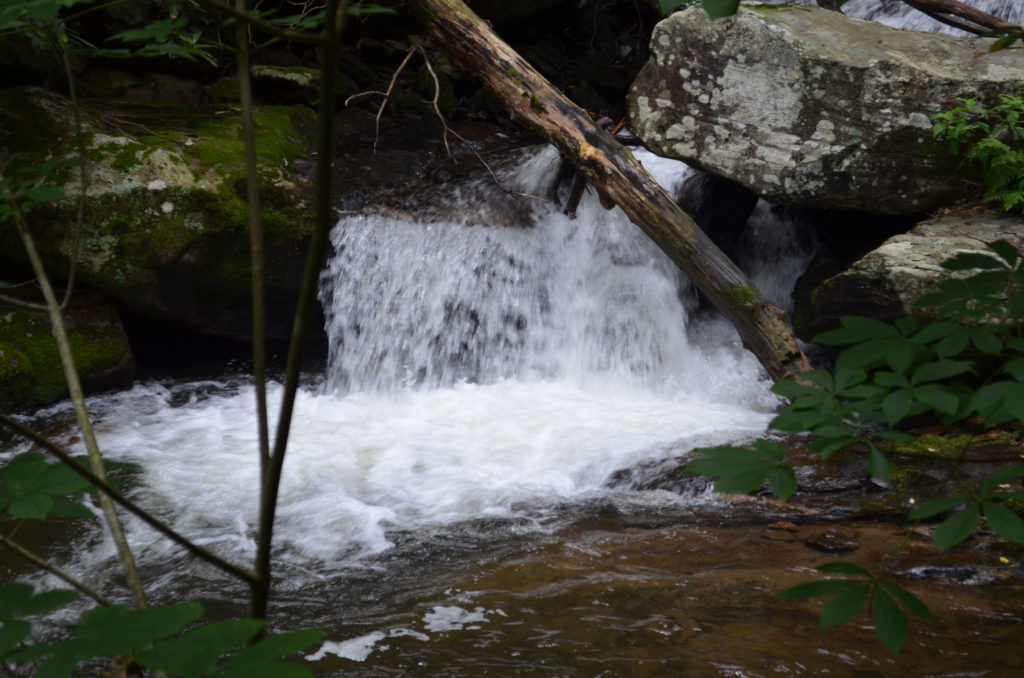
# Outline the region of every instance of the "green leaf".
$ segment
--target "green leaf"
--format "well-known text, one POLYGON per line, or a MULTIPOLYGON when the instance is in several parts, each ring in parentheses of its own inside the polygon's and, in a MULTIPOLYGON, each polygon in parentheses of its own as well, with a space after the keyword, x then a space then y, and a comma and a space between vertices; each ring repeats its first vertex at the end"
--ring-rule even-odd
POLYGON ((1013 376, 1017 381, 1024 382, 1024 357, 1016 357, 1004 366, 1003 371, 1013 376))
POLYGON ((93 513, 83 504, 61 498, 54 498, 53 505, 49 512, 49 515, 74 518, 80 518, 87 519, 95 517, 93 513))
POLYGON ((910 520, 920 520, 934 516, 956 508, 956 507, 969 501, 969 497, 959 495, 943 497, 929 502, 913 510, 909 515, 910 520))
POLYGON ((768 475, 769 485, 772 491, 780 500, 785 501, 798 489, 798 486, 793 469, 788 466, 777 466, 770 468, 768 475))
POLYGON ((1024 291, 1020 291, 1012 296, 1007 303, 1007 310, 1011 318, 1018 321, 1024 318, 1024 291))
POLYGON ((196 676, 208 674, 222 655, 252 639, 264 627, 265 621, 249 619, 250 620, 227 620, 211 623, 189 632, 179 637, 160 642, 155 647, 140 654, 138 660, 140 664, 155 671, 161 671, 184 676, 196 676))
POLYGON ((946 550, 964 541, 973 534, 980 520, 980 508, 975 502, 959 512, 955 513, 938 526, 933 535, 933 541, 940 550, 946 550))
POLYGON ((962 331, 962 327, 954 323, 946 321, 939 321, 924 326, 912 339, 913 342, 919 344, 926 344, 935 342, 955 332, 962 331))
POLYGON ((955 414, 959 408, 960 403, 960 399, 945 387, 934 385, 923 386, 913 390, 912 396, 935 410, 947 414, 955 414))
POLYGON ((932 621, 934 618, 924 602, 901 586, 891 582, 883 582, 882 587, 902 604, 908 610, 925 620, 932 621))
POLYGON ((881 641, 894 655, 898 655, 906 639, 908 631, 908 625, 906 617, 896 602, 886 591, 876 588, 873 592, 871 604, 872 612, 876 633, 881 641))
POLYGON ((1016 247, 1005 240, 1000 240, 986 244, 986 246, 998 255, 1011 267, 1015 266, 1020 256, 1016 247))
POLYGON ((981 507, 991 529, 998 534, 1019 544, 1024 545, 1024 521, 1002 503, 984 502, 981 507))
POLYGON ((910 343, 903 341, 895 344, 887 357, 887 363, 894 371, 901 374, 906 372, 910 367, 913 361, 913 350, 910 343))
POLYGON ((861 567, 851 563, 843 561, 833 561, 835 562, 826 563, 815 567, 815 569, 821 572, 864 577, 869 578, 872 576, 869 571, 861 567))
POLYGON ((12 499, 8 507, 8 511, 12 516, 16 518, 38 520, 44 520, 52 507, 54 502, 51 498, 43 494, 36 493, 25 497, 19 497, 12 499))
POLYGON ((687 0, 659 0, 659 3, 662 14, 662 16, 666 16, 679 7, 684 4, 687 0))
POLYGON ((22 620, 18 620, 8 619, 0 623, 0 661, 21 643, 31 632, 31 624, 22 620))
POLYGON ((60 187, 51 185, 44 185, 26 191, 26 197, 35 202, 46 202, 60 199, 63 195, 63 191, 60 187))
POLYGON ((775 383, 771 388, 772 392, 788 399, 793 400, 802 397, 810 391, 818 391, 818 390, 790 380, 784 380, 775 383))
POLYGON ((927 382, 939 381, 968 372, 973 372, 972 363, 965 361, 940 360, 925 364, 916 369, 911 380, 914 385, 927 382))
POLYGON ((972 331, 971 338, 973 343, 980 351, 994 355, 1000 354, 1003 347, 1002 342, 991 329, 985 326, 979 326, 972 331))
POLYGON ((966 348, 970 339, 970 333, 966 328, 960 327, 958 329, 950 333, 944 338, 935 344, 934 349, 937 354, 941 357, 951 357, 961 354, 966 348))
POLYGON ((858 343, 873 339, 897 338, 900 334, 896 327, 873 318, 854 316, 845 316, 840 319, 842 327, 836 330, 826 332, 815 337, 814 342, 826 345, 838 345, 858 343))
POLYGON ((715 19, 727 17, 731 16, 735 14, 739 5, 740 0, 702 0, 703 7, 710 18, 715 19))
POLYGON ((909 379, 903 375, 887 371, 879 371, 874 374, 874 379, 876 383, 882 386, 890 387, 907 388, 910 384, 909 379))
POLYGON ((873 444, 869 443, 868 474, 887 479, 892 477, 893 469, 892 465, 888 458, 873 444))
POLYGON ((892 392, 883 400, 882 409, 887 422, 890 426, 895 424, 907 416, 910 411, 913 399, 909 390, 905 389, 901 389, 892 392))
POLYGON ((825 605, 820 616, 820 629, 826 630, 851 619, 860 613, 866 602, 871 589, 870 585, 865 583, 838 595, 825 605))
POLYGON ((820 438, 812 443, 808 448, 808 454, 820 456, 823 460, 827 460, 833 454, 841 450, 857 440, 852 436, 842 436, 837 438, 820 438))
POLYGON ((844 351, 836 358, 836 369, 863 369, 886 364, 887 357, 893 346, 903 342, 898 340, 888 339, 872 339, 856 345, 844 351))
POLYGON ((848 590, 856 586, 860 586, 864 583, 859 580, 824 580, 822 581, 809 582, 797 585, 776 594, 778 598, 793 599, 802 599, 822 596, 848 590))
POLYGON ((320 641, 326 635, 323 631, 306 629, 265 637, 257 643, 243 650, 226 662, 217 674, 221 678, 283 678, 312 676, 313 674, 305 667, 292 664, 283 664, 272 660, 292 655, 320 641), (306 672, 297 673, 298 668, 306 672))
POLYGON ((72 629, 76 640, 90 651, 89 656, 100 656, 104 657, 139 652, 151 643, 179 632, 202 615, 202 607, 196 603, 185 604, 136 610, 115 606, 98 608, 86 613, 72 629))
POLYGON ((1019 463, 1012 466, 1004 468, 997 472, 991 475, 981 484, 980 489, 982 495, 987 496, 991 493, 1001 484, 1007 483, 1012 480, 1024 475, 1024 463, 1019 463))
POLYGON ((977 269, 993 270, 1006 268, 1006 264, 1000 260, 987 254, 966 252, 961 252, 942 262, 941 266, 947 270, 954 271, 959 271, 977 269))
POLYGON ((919 330, 921 323, 915 316, 906 316, 895 321, 895 326, 902 335, 909 337, 919 330))
POLYGON ((767 457, 781 462, 784 458, 785 454, 785 447, 777 442, 762 439, 758 439, 752 444, 756 449, 761 452, 767 457))

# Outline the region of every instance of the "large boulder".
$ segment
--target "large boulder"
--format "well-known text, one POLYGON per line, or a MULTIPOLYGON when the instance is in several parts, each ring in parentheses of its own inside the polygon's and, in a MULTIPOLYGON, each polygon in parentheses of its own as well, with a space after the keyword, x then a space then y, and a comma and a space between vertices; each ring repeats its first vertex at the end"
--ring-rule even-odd
POLYGON ((923 212, 951 202, 973 190, 963 179, 965 168, 931 132, 931 115, 954 106, 956 97, 975 96, 990 102, 1001 92, 1016 91, 1024 75, 1024 52, 1018 49, 986 53, 992 41, 899 30, 808 6, 744 5, 734 17, 711 21, 699 6, 674 14, 656 26, 651 43, 653 56, 634 82, 628 100, 631 126, 649 148, 662 155, 677 158, 740 183, 772 201, 796 206, 900 214, 923 212))
MULTIPOLYGON (((31 211, 30 225, 51 275, 59 278, 68 269, 79 197, 84 192, 86 197, 78 260, 78 279, 84 284, 104 291, 122 307, 207 334, 245 339, 251 330, 249 240, 240 116, 237 107, 160 105, 119 110, 115 108, 81 110, 89 179, 83 190, 77 169, 58 169, 51 179, 64 185, 64 198, 31 211)), ((256 111, 257 148, 267 260, 268 306, 268 335, 280 339, 290 335, 292 302, 301 279, 312 222, 303 167, 315 130, 315 115, 305 107, 260 106, 256 111)), ((78 157, 73 106, 62 96, 34 87, 0 91, 0 162, 7 176, 14 176, 46 159, 78 157)), ((11 276, 29 277, 21 244, 11 223, 0 223, 0 270, 11 276)))
POLYGON ((934 319, 934 309, 919 308, 915 303, 923 294, 936 291, 940 282, 951 274, 941 267, 941 263, 960 252, 989 252, 984 244, 1005 239, 1024 252, 1024 220, 1020 216, 977 210, 964 210, 921 222, 908 233, 892 237, 842 272, 817 285, 806 302, 798 305, 794 322, 798 335, 809 340, 818 333, 838 326, 840 317, 848 315, 861 315, 889 322, 908 315, 927 321, 934 319))

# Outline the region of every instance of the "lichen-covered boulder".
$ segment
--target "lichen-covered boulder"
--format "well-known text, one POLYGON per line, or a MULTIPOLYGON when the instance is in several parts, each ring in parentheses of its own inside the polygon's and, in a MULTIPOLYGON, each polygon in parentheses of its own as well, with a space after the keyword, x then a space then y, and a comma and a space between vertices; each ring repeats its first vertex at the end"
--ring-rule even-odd
MULTIPOLYGON (((57 345, 51 333, 51 326, 46 313, 0 304, 0 413, 56 401, 67 393, 67 388, 57 345)), ((64 313, 64 322, 78 372, 86 391, 123 386, 130 382, 134 373, 134 359, 118 313, 110 304, 92 294, 75 297, 64 313)))
MULTIPOLYGON (((236 107, 159 105, 127 109, 82 110, 88 177, 84 190, 86 200, 78 259, 79 281, 109 294, 121 306, 210 335, 244 338, 250 334, 250 252, 240 115, 236 107)), ((307 207, 305 160, 315 134, 315 115, 305 107, 259 106, 256 112, 257 149, 267 264, 269 337, 276 339, 290 334, 292 303, 299 285, 312 223, 312 210, 307 207)), ((0 152, 8 177, 46 158, 77 157, 73 108, 65 98, 35 87, 0 91, 0 152)), ((67 168, 56 178, 64 186, 64 198, 31 211, 30 226, 52 276, 60 278, 67 269, 74 242, 73 224, 83 186, 77 169, 67 168)), ((27 277, 23 249, 10 223, 0 224, 0 271, 27 277)))
POLYGON ((763 197, 788 205, 890 214, 918 213, 948 204, 974 189, 962 180, 966 169, 931 132, 931 115, 954 106, 956 97, 974 96, 993 101, 999 93, 1017 90, 1024 75, 1024 51, 986 52, 992 41, 899 30, 803 5, 770 6, 745 4, 734 17, 711 21, 699 6, 674 14, 656 26, 651 42, 652 58, 633 83, 628 99, 631 126, 649 148, 662 155, 674 157, 747 186, 763 197))
POLYGON ((984 244, 998 240, 1006 240, 1024 251, 1024 220, 1021 216, 982 211, 967 211, 947 215, 921 222, 908 233, 892 237, 841 273, 825 280, 814 289, 806 303, 798 305, 794 322, 798 335, 808 340, 820 332, 837 327, 842 316, 857 315, 892 321, 911 314, 925 321, 934 319, 934 311, 916 306, 916 302, 923 294, 936 291, 940 282, 952 274, 941 267, 941 263, 960 252, 982 252, 992 254, 984 244))

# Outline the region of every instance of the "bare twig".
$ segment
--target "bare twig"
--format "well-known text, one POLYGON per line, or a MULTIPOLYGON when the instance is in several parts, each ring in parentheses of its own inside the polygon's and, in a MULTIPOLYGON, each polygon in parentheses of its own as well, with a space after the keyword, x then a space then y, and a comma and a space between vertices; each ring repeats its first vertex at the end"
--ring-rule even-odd
POLYGON ((271 574, 271 555, 274 527, 280 484, 306 345, 313 317, 320 274, 327 251, 328 237, 334 222, 331 180, 332 153, 334 145, 334 131, 336 63, 340 37, 349 0, 327 0, 325 22, 317 38, 323 54, 321 72, 316 171, 315 224, 309 247, 307 261, 296 309, 285 374, 281 406, 269 465, 261 485, 260 516, 255 565, 256 580, 251 583, 250 615, 255 618, 265 618, 269 601, 271 574))
POLYGON ((442 138, 445 149, 450 158, 452 155, 448 141, 448 134, 450 129, 439 107, 439 100, 441 92, 441 87, 439 79, 422 45, 416 45, 416 49, 421 53, 426 67, 434 83, 434 94, 431 103, 436 116, 442 124, 442 138))
POLYGON ((375 120, 375 134, 373 150, 373 154, 375 157, 380 133, 380 123, 387 103, 396 85, 398 77, 416 51, 417 47, 415 45, 410 47, 401 63, 393 73, 386 92, 372 91, 362 92, 347 98, 345 102, 345 107, 354 99, 365 95, 374 94, 381 95, 383 98, 377 112, 375 120))
MULTIPOLYGON (((261 477, 266 474, 269 463, 269 435, 266 387, 266 351, 265 306, 263 231, 258 184, 253 96, 251 82, 248 25, 241 23, 236 28, 236 55, 245 150, 248 217, 250 233, 252 339, 253 368, 255 387, 259 453, 261 477)), ((235 0, 237 9, 243 13, 247 8, 247 0, 235 0)))
POLYGON ((69 584, 82 593, 88 596, 103 606, 111 606, 112 602, 93 589, 59 567, 16 542, 10 537, 0 534, 0 543, 27 561, 59 578, 69 584))

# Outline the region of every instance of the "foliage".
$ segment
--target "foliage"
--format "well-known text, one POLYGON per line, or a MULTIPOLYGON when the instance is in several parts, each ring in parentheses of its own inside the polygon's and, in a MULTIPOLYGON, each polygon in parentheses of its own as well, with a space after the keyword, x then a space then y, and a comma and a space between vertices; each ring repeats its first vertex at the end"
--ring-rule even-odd
POLYGON ((866 606, 871 612, 872 619, 880 639, 893 654, 898 654, 907 637, 908 625, 905 609, 926 620, 933 620, 932 616, 926 605, 914 595, 899 585, 875 575, 863 568, 851 563, 837 561, 818 566, 814 569, 824 573, 850 575, 850 579, 833 579, 804 583, 778 593, 781 598, 798 599, 835 595, 823 608, 820 619, 820 629, 825 630, 855 618, 866 606))
POLYGON ((190 628, 203 614, 202 605, 191 603, 139 610, 115 606, 100 607, 85 613, 71 629, 72 637, 53 643, 25 643, 31 633, 31 623, 25 618, 53 612, 76 600, 76 593, 58 590, 36 593, 30 585, 13 581, 0 588, 0 661, 15 663, 37 662, 39 678, 65 678, 73 674, 83 661, 99 658, 109 659, 113 667, 109 675, 125 675, 139 667, 187 678, 291 678, 313 675, 306 667, 276 661, 300 651, 321 639, 324 633, 316 630, 300 630, 256 639, 266 624, 262 619, 224 620, 190 628), (234 652, 222 662, 221 656, 234 652))
POLYGON ((966 154, 966 159, 980 166, 985 187, 985 200, 998 202, 1004 211, 1024 212, 1024 118, 1024 97, 1002 94, 999 103, 988 109, 975 98, 957 98, 959 106, 933 116, 933 136, 948 141, 950 150, 955 155, 966 154))
MULTIPOLYGON (((975 415, 991 426, 1024 427, 1024 260, 1013 245, 1001 240, 987 245, 987 252, 962 252, 941 264, 951 275, 932 293, 923 296, 918 304, 937 309, 938 319, 927 324, 909 316, 890 324, 869 318, 843 317, 840 328, 819 335, 814 342, 830 346, 849 346, 837 356, 834 370, 816 370, 802 375, 800 380, 776 382, 772 391, 790 401, 769 424, 769 428, 784 433, 811 433, 808 455, 825 462, 841 450, 866 453, 869 474, 889 478, 894 470, 885 450, 888 443, 909 441, 914 438, 904 430, 909 419, 926 417, 949 425, 975 415)), ((976 486, 920 506, 908 515, 912 521, 927 519, 953 512, 936 527, 932 538, 938 549, 949 549, 973 535, 983 516, 996 534, 1024 546, 1024 522, 1006 503, 1024 498, 1024 493, 1011 488, 1024 474, 1024 463, 998 470, 976 486)), ((852 618, 863 605, 870 605, 879 637, 890 650, 897 653, 906 634, 905 617, 893 597, 914 613, 920 601, 890 582, 845 565, 847 572, 822 566, 819 571, 860 575, 868 583, 826 582, 802 585, 784 593, 785 597, 810 597, 841 592, 822 612, 823 629, 852 618)), ((786 464, 781 444, 759 439, 752 450, 732 447, 695 450, 700 457, 687 465, 687 471, 716 478, 716 491, 753 492, 768 482, 772 493, 785 500, 798 488, 792 467, 786 464)))

